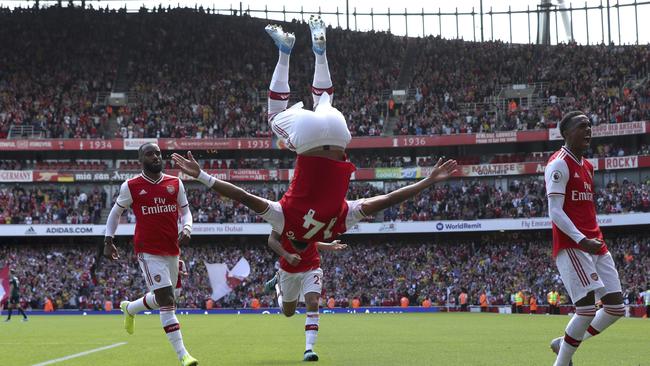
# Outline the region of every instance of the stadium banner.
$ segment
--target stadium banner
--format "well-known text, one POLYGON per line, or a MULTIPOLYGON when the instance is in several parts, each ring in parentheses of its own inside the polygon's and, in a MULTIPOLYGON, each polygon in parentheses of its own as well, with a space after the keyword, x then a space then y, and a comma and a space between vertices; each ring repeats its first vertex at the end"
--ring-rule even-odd
POLYGON ((146 143, 153 143, 158 144, 158 139, 154 138, 133 138, 131 139, 124 139, 123 148, 125 150, 138 150, 140 146, 146 143))
MULTIPOLYGON (((643 134, 648 130, 647 126, 650 122, 644 121, 636 121, 634 122, 628 122, 611 124, 605 123, 592 127, 592 137, 604 137, 628 135, 643 134)), ((549 130, 549 140, 562 140, 562 137, 559 131, 559 128, 554 128, 549 130)))
POLYGON ((522 163, 502 163, 498 164, 467 165, 460 166, 459 175, 466 177, 489 176, 511 175, 534 174, 534 173, 526 173, 526 164, 522 163))
POLYGON ((233 139, 159 139, 159 145, 162 150, 240 150, 264 150, 273 148, 272 138, 235 138, 233 139))
POLYGON ((14 150, 31 151, 35 151, 77 150, 123 150, 123 140, 119 139, 105 140, 68 139, 53 139, 31 140, 18 140, 0 139, 0 151, 14 150))
POLYGON ((266 181, 271 180, 271 176, 277 177, 277 171, 273 170, 273 174, 269 169, 235 169, 230 171, 230 180, 235 181, 266 181))
POLYGON ((35 171, 33 175, 33 182, 59 182, 70 183, 75 182, 75 174, 69 173, 62 173, 55 171, 35 171))
POLYGON ((376 168, 375 171, 375 178, 378 179, 401 179, 402 177, 402 168, 397 167, 399 168, 376 168))
POLYGON ((488 144, 501 143, 518 142, 518 131, 508 131, 506 132, 484 133, 476 133, 476 144, 488 144))
POLYGON ((33 182, 33 170, 0 170, 0 182, 33 182))
POLYGON ((73 173, 73 180, 76 182, 90 182, 107 181, 111 181, 111 174, 108 172, 83 172, 79 173, 73 173))
POLYGON ((635 169, 639 167, 639 156, 624 156, 622 157, 612 157, 608 158, 600 159, 604 164, 604 169, 607 170, 630 169, 635 169))
MULTIPOLYGON (((359 223, 350 228, 346 233, 353 234, 424 233, 479 232, 484 231, 509 231, 550 229, 552 225, 548 216, 538 218, 500 219, 475 220, 471 221, 455 220, 439 221, 359 223)), ((0 236, 105 236, 105 226, 88 224, 69 225, 65 224, 55 225, 0 225, 0 236)), ((193 226, 192 235, 268 235, 271 230, 271 225, 264 223, 232 223, 226 224, 208 223, 195 223, 193 226)), ((635 225, 647 225, 650 221, 650 213, 628 213, 624 214, 598 215, 599 225, 605 227, 635 225)), ((120 224, 115 235, 124 236, 133 235, 135 224, 120 224)))
MULTIPOLYGON (((11 170, 0 170, 0 182, 58 182, 62 183, 85 182, 121 182, 139 175, 140 171, 131 171, 125 172, 113 170, 98 172, 81 171, 68 173, 46 170, 25 171, 11 170)), ((520 163, 510 163, 467 165, 460 165, 453 177, 473 177, 529 175, 539 175, 544 173, 546 162, 524 162, 520 163)), ((205 171, 221 180, 232 181, 290 181, 293 175, 293 169, 209 169, 205 171)), ((351 179, 359 181, 370 180, 407 180, 424 178, 431 173, 433 167, 412 167, 408 168, 359 168, 352 175, 351 179)), ((629 156, 593 159, 588 159, 593 165, 595 170, 616 170, 646 168, 650 168, 650 156, 635 156, 629 156)), ((164 173, 179 177, 185 181, 195 180, 177 169, 168 169, 164 173)))

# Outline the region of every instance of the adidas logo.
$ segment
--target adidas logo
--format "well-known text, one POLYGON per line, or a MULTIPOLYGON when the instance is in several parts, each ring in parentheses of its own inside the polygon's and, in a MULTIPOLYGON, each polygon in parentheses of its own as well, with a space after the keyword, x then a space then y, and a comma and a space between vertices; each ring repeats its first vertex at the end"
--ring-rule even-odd
POLYGON ((139 195, 143 195, 147 194, 146 190, 142 189, 139 194, 139 195))
POLYGON ((576 171, 574 174, 574 178, 580 178, 580 176, 576 171))
POLYGON ((36 235, 37 233, 33 227, 31 225, 28 230, 27 228, 26 232, 25 230, 25 235, 36 235))

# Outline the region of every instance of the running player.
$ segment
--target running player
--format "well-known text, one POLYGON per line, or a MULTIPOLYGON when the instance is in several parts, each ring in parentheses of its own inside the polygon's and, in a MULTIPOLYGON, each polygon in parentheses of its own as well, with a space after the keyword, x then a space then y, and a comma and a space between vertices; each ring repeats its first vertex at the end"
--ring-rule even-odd
POLYGON ((139 311, 159 309, 162 326, 182 365, 187 366, 198 365, 198 361, 189 354, 184 345, 179 323, 175 314, 175 300, 174 293, 179 271, 179 243, 184 246, 189 242, 192 228, 192 216, 189 209, 184 187, 180 179, 162 173, 163 164, 160 148, 155 143, 145 143, 139 149, 139 157, 142 167, 142 174, 121 184, 120 193, 107 219, 104 251, 104 255, 113 260, 119 258, 113 239, 122 213, 127 207, 132 206, 136 219, 134 242, 135 251, 149 291, 141 298, 134 301, 122 301, 120 307, 124 314, 124 325, 127 333, 134 334, 134 317, 139 311), (179 210, 181 215, 182 231, 178 232, 179 210))
POLYGON ((559 126, 565 145, 551 156, 545 170, 545 179, 548 198, 549 214, 553 224, 553 254, 563 282, 576 308, 576 312, 567 325, 564 337, 555 338, 551 343, 551 349, 557 354, 555 366, 573 365, 571 359, 581 342, 602 332, 625 314, 619 276, 611 255, 608 250, 597 222, 595 206, 593 199, 594 186, 593 181, 594 169, 590 162, 583 157, 590 144, 591 136, 591 124, 587 116, 581 111, 574 111, 566 114, 562 119, 559 126), (604 306, 597 312, 595 303, 599 297, 604 306))

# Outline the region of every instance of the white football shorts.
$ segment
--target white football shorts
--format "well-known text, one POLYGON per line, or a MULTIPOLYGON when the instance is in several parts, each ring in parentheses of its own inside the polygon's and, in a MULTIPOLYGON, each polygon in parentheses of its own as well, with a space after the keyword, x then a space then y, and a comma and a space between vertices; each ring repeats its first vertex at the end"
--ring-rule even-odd
POLYGON ((593 255, 578 249, 564 249, 559 252, 556 259, 556 263, 565 287, 573 303, 574 303, 585 297, 591 291, 595 291, 596 300, 609 293, 621 292, 621 283, 612 257, 609 252, 602 255, 593 255))
POLYGON ((281 294, 283 297, 283 301, 288 303, 300 300, 304 302, 304 295, 308 293, 315 293, 322 294, 323 271, 319 267, 318 269, 305 272, 293 273, 287 272, 281 269, 279 271, 279 285, 281 294))
POLYGON ((170 286, 175 289, 178 278, 179 256, 161 256, 144 253, 138 253, 138 261, 147 285, 148 290, 151 291, 170 286))

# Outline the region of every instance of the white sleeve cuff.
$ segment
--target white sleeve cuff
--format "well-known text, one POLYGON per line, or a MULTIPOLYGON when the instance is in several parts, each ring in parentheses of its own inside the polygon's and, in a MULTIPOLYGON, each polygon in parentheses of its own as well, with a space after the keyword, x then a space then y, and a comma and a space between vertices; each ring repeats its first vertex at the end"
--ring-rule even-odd
POLYGON ((199 175, 196 179, 197 180, 205 185, 210 188, 212 188, 212 187, 216 181, 216 178, 215 178, 204 171, 202 169, 199 175))

